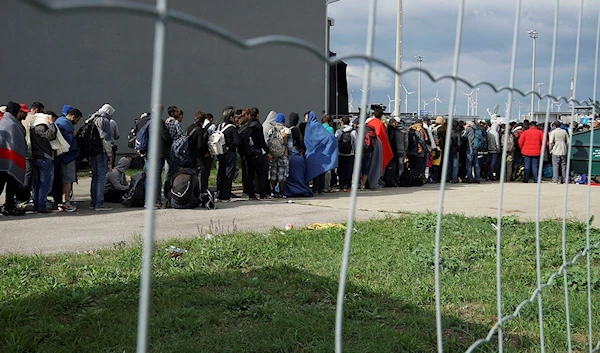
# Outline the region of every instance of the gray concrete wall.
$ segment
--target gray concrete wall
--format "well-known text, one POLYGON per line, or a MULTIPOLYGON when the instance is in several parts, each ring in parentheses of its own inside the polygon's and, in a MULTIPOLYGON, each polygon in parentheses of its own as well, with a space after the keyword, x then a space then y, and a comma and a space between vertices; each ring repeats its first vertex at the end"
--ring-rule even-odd
MULTIPOLYGON (((116 109, 115 117, 123 136, 119 142, 120 151, 126 150, 125 138, 133 119, 149 108, 154 27, 153 19, 130 14, 101 10, 61 14, 43 12, 19 0, 3 0, 0 65, 0 104, 12 100, 29 104, 39 100, 49 108, 59 113, 63 104, 70 104, 82 110, 85 116, 109 101, 116 109)), ((176 105, 185 111, 184 126, 191 124, 195 111, 202 110, 219 116, 223 106, 231 104, 239 108, 257 106, 264 117, 271 109, 287 114, 291 111, 302 112, 310 109, 321 114, 324 100, 324 64, 307 52, 286 46, 271 46, 245 51, 212 36, 169 22, 167 30, 163 100, 165 106, 176 105)), ((224 0, 220 1, 170 0, 169 7, 209 20, 244 38, 249 38, 269 34, 285 34, 305 39, 324 49, 325 35, 325 0, 300 1, 294 0, 224 0)))

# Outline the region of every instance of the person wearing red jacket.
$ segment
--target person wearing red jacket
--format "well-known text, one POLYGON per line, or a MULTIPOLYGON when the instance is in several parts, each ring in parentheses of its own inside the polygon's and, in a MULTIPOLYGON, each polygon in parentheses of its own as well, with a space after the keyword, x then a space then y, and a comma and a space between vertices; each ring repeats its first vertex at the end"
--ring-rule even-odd
POLYGON ((529 177, 532 171, 535 182, 537 182, 538 178, 538 171, 543 139, 543 131, 540 130, 535 122, 531 122, 529 129, 523 132, 518 141, 524 160, 524 171, 523 182, 528 184, 529 177))

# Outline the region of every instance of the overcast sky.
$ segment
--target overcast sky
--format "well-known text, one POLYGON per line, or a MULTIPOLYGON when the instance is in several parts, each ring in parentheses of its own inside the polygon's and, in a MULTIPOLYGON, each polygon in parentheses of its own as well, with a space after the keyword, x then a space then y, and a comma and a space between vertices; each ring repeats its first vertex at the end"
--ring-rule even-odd
MULTIPOLYGON (((459 75, 473 82, 490 81, 497 86, 506 86, 509 82, 511 51, 517 0, 467 0, 459 68, 459 75)), ((452 73, 455 37, 459 0, 404 0, 403 69, 417 66, 416 55, 424 56, 423 67, 429 70, 436 76, 452 73)), ((554 0, 523 0, 518 41, 517 68, 514 86, 525 92, 531 89, 532 41, 527 34, 527 30, 536 29, 540 35, 537 41, 536 83, 542 83, 542 94, 548 93, 553 30, 554 0)), ((365 53, 369 0, 342 0, 328 6, 328 16, 335 20, 335 25, 331 30, 331 50, 339 55, 365 53)), ((557 96, 569 96, 570 82, 574 69, 579 0, 562 0, 560 5, 558 46, 553 93, 557 96)), ((576 90, 576 98, 582 100, 592 96, 596 34, 599 0, 587 0, 584 6, 584 18, 582 30, 579 71, 576 90)), ((378 0, 375 42, 375 55, 395 66, 395 56, 397 0, 378 0)), ((375 66, 373 70, 369 103, 383 103, 388 106, 388 95, 394 99, 394 73, 384 68, 375 66)), ((425 108, 433 114, 434 106, 432 100, 439 89, 438 115, 448 113, 450 96, 451 80, 433 83, 423 74, 422 79, 422 98, 430 104, 425 108)), ((479 115, 487 118, 486 108, 493 108, 496 103, 500 105, 499 115, 505 116, 505 103, 508 99, 508 93, 497 94, 486 87, 481 87, 479 93, 479 115)), ((364 62, 355 60, 348 62, 349 91, 353 91, 355 110, 360 104, 364 62)), ((467 97, 462 94, 472 91, 460 83, 457 90, 456 114, 466 115, 467 97)), ((409 91, 417 91, 418 74, 414 72, 406 75, 402 79, 409 91)), ((521 103, 521 115, 530 110, 530 97, 515 96, 521 103)), ((417 111, 417 93, 408 96, 408 111, 417 111)), ((517 117, 519 104, 514 102, 512 116, 517 117)), ((547 109, 545 100, 540 107, 543 112, 547 109)), ((400 110, 404 112, 404 92, 400 110)), ((561 111, 567 110, 567 105, 562 103, 561 111)), ((537 97, 534 105, 537 112, 537 97)))

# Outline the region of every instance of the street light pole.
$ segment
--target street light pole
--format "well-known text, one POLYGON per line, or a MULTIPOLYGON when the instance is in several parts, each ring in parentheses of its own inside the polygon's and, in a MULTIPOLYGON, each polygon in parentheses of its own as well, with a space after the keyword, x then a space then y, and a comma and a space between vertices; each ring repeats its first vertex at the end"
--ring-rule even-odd
POLYGON ((418 55, 414 57, 417 59, 417 60, 419 64, 418 84, 418 93, 417 91, 418 97, 418 104, 417 115, 418 119, 420 117, 421 105, 421 73, 420 68, 421 70, 421 64, 424 58, 422 55, 418 55))
MULTIPOLYGON (((325 44, 325 57, 329 59, 330 45, 330 27, 334 25, 334 20, 328 17, 327 14, 328 6, 333 3, 340 1, 341 0, 326 0, 325 21, 326 19, 325 44)), ((330 66, 328 60, 325 64, 325 73, 324 102, 324 114, 327 114, 329 109, 329 72, 330 66)))
POLYGON ((530 118, 532 122, 534 119, 534 100, 535 96, 533 93, 535 90, 535 76, 536 54, 536 41, 538 37, 538 33, 537 30, 530 30, 529 29, 528 34, 533 40, 532 63, 532 72, 531 93, 532 91, 531 98, 531 103, 530 108, 531 112, 530 113, 531 115, 530 118))
MULTIPOLYGON (((397 72, 401 72, 402 64, 402 44, 403 10, 403 0, 398 0, 397 11, 397 18, 396 59, 396 64, 395 68, 397 72)), ((392 113, 399 117, 400 115, 400 102, 402 79, 401 75, 397 73, 395 76, 395 94, 394 109, 392 113)))

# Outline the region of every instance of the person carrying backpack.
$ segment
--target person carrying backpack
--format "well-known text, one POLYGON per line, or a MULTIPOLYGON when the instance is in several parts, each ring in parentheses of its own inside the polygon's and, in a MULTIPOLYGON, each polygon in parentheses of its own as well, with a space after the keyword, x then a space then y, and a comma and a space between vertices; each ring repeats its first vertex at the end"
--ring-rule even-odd
POLYGON ((481 130, 476 127, 474 121, 467 121, 463 134, 467 139, 466 165, 467 173, 465 183, 479 183, 480 175, 480 169, 478 155, 478 151, 477 147, 482 146, 484 140, 480 137, 477 137, 476 134, 481 135, 481 130), (474 175, 472 174, 474 169, 474 175))
MULTIPOLYGON (((167 110, 169 117, 165 121, 165 125, 167 129, 171 143, 171 148, 173 143, 179 139, 184 135, 183 130, 181 126, 181 122, 183 119, 183 112, 176 106, 170 106, 167 110)), ((165 195, 167 194, 170 187, 170 182, 174 174, 181 168, 173 159, 170 152, 165 157, 166 164, 165 173, 165 182, 164 186, 165 190, 165 195)))
MULTIPOLYGON (((89 117, 82 128, 83 134, 79 134, 80 140, 89 142, 88 154, 90 161, 92 171, 91 194, 91 200, 90 207, 98 211, 112 210, 112 208, 104 206, 104 189, 106 177, 106 173, 112 163, 112 130, 110 125, 110 121, 116 110, 109 104, 105 104, 89 117)), ((79 146, 83 146, 85 142, 79 146)))
POLYGON ((335 133, 338 143, 338 152, 339 156, 338 161, 338 173, 340 190, 347 192, 350 190, 352 182, 352 174, 354 162, 356 145, 357 133, 350 124, 350 120, 349 116, 343 116, 341 119, 341 127, 335 133))
POLYGON ((188 142, 190 157, 194 168, 198 173, 200 181, 200 190, 203 194, 207 191, 208 187, 209 178, 212 167, 213 158, 209 152, 208 145, 209 131, 204 127, 207 114, 199 110, 194 117, 195 121, 185 131, 186 135, 189 136, 188 142))
POLYGON ((217 128, 217 130, 210 136, 214 136, 220 133, 224 135, 224 153, 217 155, 217 157, 219 164, 217 174, 217 199, 223 202, 227 202, 231 201, 231 194, 232 185, 236 170, 237 147, 240 143, 240 138, 235 125, 232 120, 235 114, 235 109, 231 106, 226 106, 222 114, 224 121, 217 128))
POLYGON ((289 128, 285 127, 285 115, 280 113, 276 115, 275 124, 269 131, 268 136, 268 145, 273 158, 269 163, 269 177, 274 195, 278 198, 286 198, 283 194, 284 186, 286 180, 289 175, 288 139, 291 139, 291 132, 289 128), (279 191, 275 192, 276 185, 279 185, 279 191))
POLYGON ((165 162, 165 157, 169 155, 172 142, 169 132, 163 120, 160 118, 164 112, 164 107, 161 104, 141 116, 135 128, 135 150, 140 156, 144 157, 146 174, 151 172, 147 170, 149 165, 148 155, 150 146, 149 145, 151 119, 155 116, 162 120, 159 123, 160 128, 158 150, 158 165, 157 170, 154 171, 157 176, 156 204, 154 205, 158 208, 162 207, 161 199, 162 179, 162 173, 165 162))

